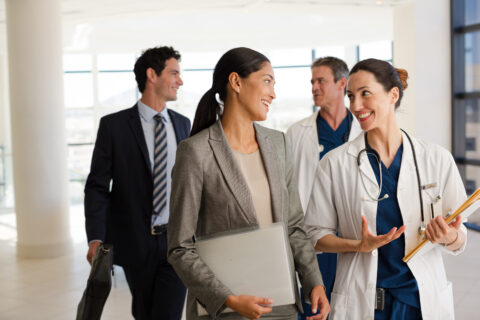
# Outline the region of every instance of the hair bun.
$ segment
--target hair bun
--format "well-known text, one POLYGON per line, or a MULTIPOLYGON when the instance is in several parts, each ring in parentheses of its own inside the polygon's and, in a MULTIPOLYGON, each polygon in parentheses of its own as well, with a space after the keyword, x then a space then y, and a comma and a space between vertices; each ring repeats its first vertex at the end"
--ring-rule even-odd
POLYGON ((403 87, 402 89, 404 90, 407 89, 408 85, 407 81, 408 77, 408 72, 404 69, 400 68, 396 68, 396 70, 398 74, 403 87))

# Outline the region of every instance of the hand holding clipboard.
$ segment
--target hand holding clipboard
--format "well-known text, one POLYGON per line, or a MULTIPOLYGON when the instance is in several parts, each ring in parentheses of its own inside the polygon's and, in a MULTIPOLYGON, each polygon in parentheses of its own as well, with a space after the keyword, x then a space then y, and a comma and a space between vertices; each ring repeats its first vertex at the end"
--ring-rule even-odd
MULTIPOLYGON (((477 210, 480 206, 480 199, 480 187, 461 205, 455 211, 455 212, 446 218, 446 223, 448 224, 461 214, 463 218, 466 218, 477 210)), ((410 260, 418 253, 422 251, 422 248, 425 248, 426 245, 430 243, 428 239, 425 239, 410 252, 402 259, 404 262, 408 262, 410 260)))

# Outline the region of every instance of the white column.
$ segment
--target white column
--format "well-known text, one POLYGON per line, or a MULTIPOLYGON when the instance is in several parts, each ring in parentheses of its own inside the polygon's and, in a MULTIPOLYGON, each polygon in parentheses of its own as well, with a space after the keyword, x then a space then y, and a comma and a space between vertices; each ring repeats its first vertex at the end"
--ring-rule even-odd
POLYGON ((6 0, 6 12, 9 72, 10 98, 14 183, 18 237, 17 252, 20 257, 45 258, 65 254, 71 248, 71 241, 69 225, 69 205, 67 159, 64 118, 63 93, 61 13, 59 0, 6 0))
POLYGON ((405 93, 401 108, 397 112, 397 117, 401 126, 424 140, 438 143, 451 151, 451 67, 450 55, 451 51, 450 44, 450 5, 448 0, 423 0, 414 2, 394 8, 394 45, 393 62, 395 66, 405 68, 409 74, 409 86, 405 93))

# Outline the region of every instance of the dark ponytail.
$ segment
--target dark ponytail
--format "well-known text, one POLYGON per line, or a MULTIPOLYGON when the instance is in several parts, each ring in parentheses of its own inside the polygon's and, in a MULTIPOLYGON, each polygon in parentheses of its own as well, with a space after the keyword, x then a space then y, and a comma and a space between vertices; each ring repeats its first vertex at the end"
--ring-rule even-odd
POLYGON ((260 70, 265 62, 269 62, 268 58, 262 54, 254 50, 243 47, 228 50, 220 59, 217 63, 214 70, 212 87, 203 95, 197 107, 193 124, 190 136, 192 136, 215 123, 217 117, 217 113, 219 109, 219 105, 215 96, 218 94, 221 101, 226 101, 228 78, 232 72, 236 72, 242 78, 246 78, 253 72, 260 70))
POLYGON ((217 106, 218 104, 215 98, 215 93, 212 87, 202 96, 199 102, 195 115, 193 125, 191 131, 190 136, 192 136, 204 129, 212 125, 216 121, 217 115, 217 106))

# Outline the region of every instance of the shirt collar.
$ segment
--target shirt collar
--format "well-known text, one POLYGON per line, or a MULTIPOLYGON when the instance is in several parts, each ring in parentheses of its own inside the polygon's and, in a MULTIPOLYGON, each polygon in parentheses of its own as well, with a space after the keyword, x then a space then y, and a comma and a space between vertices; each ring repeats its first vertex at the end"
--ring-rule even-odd
MULTIPOLYGON (((144 120, 148 122, 152 120, 154 116, 158 114, 158 112, 153 109, 145 104, 140 100, 139 100, 137 104, 140 115, 144 120)), ((160 114, 163 118, 165 122, 168 122, 170 118, 169 119, 167 108, 165 107, 160 113, 160 114)))

